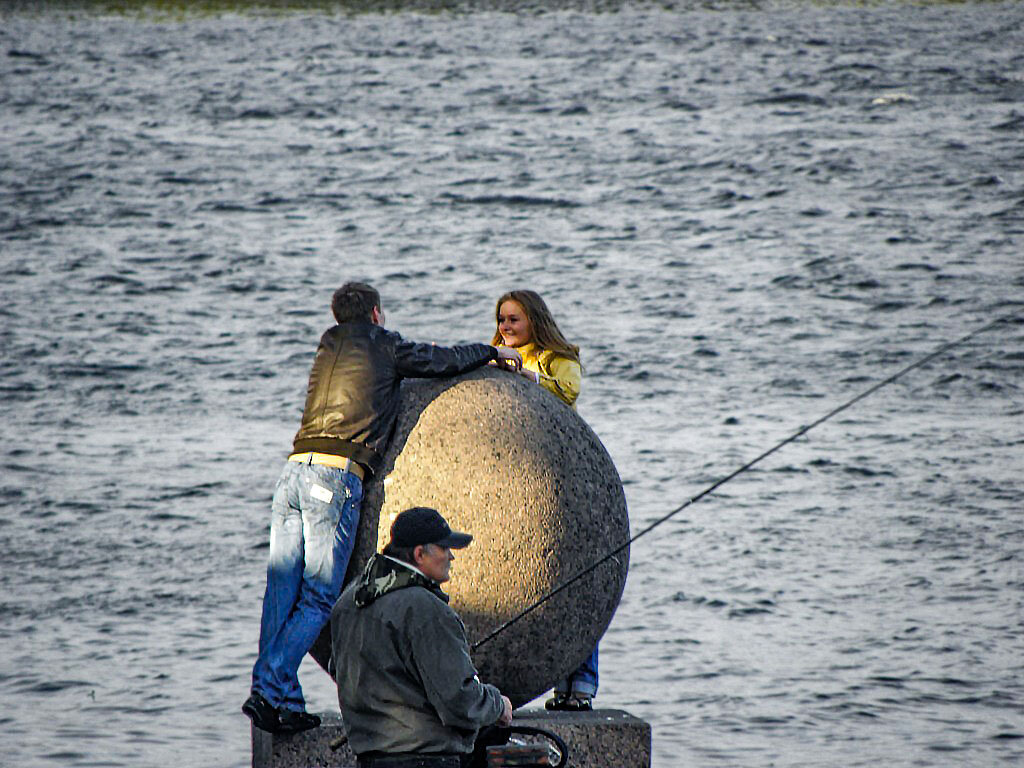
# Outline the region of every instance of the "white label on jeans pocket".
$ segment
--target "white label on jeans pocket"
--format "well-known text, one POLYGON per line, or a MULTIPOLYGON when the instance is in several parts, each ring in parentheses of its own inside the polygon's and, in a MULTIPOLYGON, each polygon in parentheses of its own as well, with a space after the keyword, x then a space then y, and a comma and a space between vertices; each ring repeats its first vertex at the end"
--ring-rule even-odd
POLYGON ((317 484, 313 484, 310 491, 311 495, 316 499, 329 504, 333 498, 333 493, 329 490, 317 484))

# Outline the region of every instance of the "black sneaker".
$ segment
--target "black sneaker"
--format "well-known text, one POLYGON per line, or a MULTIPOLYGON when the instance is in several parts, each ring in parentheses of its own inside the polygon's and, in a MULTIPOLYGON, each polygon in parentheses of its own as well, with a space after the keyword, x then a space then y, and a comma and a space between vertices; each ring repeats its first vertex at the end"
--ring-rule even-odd
POLYGON ((316 728, 320 726, 321 720, 319 716, 302 711, 289 710, 283 709, 277 712, 279 723, 278 728, 278 732, 283 733, 296 733, 316 728))
POLYGON ((567 711, 581 712, 592 711, 593 707, 592 700, 592 696, 578 692, 574 692, 565 703, 564 709, 567 711))
POLYGON ((277 710, 260 694, 254 691, 241 707, 242 712, 249 717, 253 724, 260 729, 272 733, 279 729, 279 719, 277 710))

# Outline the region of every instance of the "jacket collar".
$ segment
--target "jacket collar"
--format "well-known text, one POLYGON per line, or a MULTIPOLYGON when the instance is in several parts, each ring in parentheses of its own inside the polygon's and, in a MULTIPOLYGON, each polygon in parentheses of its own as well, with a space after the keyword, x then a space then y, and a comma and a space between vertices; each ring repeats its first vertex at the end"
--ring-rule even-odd
POLYGON ((530 342, 515 348, 523 357, 532 356, 539 353, 541 350, 534 341, 530 341, 530 342))
POLYGON ((403 562, 378 553, 373 556, 367 564, 354 595, 355 605, 359 608, 364 608, 384 595, 408 587, 418 586, 425 588, 446 603, 450 600, 437 583, 423 575, 418 569, 403 562))

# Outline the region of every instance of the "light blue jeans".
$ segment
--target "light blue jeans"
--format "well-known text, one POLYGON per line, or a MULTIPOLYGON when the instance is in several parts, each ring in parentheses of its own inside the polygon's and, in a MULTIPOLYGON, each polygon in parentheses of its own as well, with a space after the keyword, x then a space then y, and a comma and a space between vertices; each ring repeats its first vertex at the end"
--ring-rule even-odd
POLYGON ((303 711, 305 704, 297 673, 301 662, 328 620, 333 606, 339 595, 354 544, 362 498, 362 482, 357 476, 338 468, 288 461, 278 481, 273 498, 267 585, 263 604, 258 657, 253 669, 252 690, 259 693, 276 708, 303 711))
POLYGON ((594 697, 598 689, 598 646, 596 645, 592 652, 569 677, 559 682, 554 689, 556 693, 565 694, 574 693, 594 697))

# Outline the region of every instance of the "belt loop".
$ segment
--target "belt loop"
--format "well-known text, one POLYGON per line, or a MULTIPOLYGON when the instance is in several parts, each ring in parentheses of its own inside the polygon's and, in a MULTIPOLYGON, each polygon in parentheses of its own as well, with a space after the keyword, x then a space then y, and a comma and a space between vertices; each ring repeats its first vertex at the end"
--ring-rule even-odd
POLYGON ((313 463, 313 456, 314 456, 313 452, 310 452, 308 456, 307 465, 312 467, 313 463))
POLYGON ((352 459, 348 456, 344 468, 344 474, 346 475, 351 474, 351 469, 352 459))

